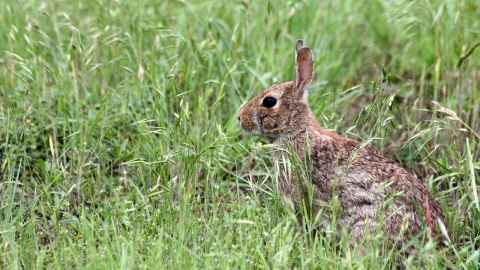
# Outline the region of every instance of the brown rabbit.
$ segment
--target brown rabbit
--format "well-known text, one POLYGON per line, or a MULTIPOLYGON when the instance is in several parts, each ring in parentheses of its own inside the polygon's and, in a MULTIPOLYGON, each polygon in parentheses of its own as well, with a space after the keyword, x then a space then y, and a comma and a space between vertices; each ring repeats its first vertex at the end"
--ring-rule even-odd
POLYGON ((386 158, 370 146, 366 146, 333 132, 322 129, 316 121, 307 101, 307 87, 313 79, 313 62, 311 49, 303 46, 303 41, 299 40, 296 46, 296 75, 295 80, 274 85, 264 91, 241 108, 239 118, 242 128, 249 132, 266 137, 276 146, 273 154, 274 162, 279 170, 278 188, 283 198, 298 207, 304 193, 301 181, 294 173, 290 173, 285 162, 289 148, 302 160, 309 160, 314 212, 326 205, 335 197, 340 203, 340 212, 337 218, 337 226, 350 232, 354 239, 359 240, 364 238, 366 232, 372 232, 377 228, 382 229, 389 239, 405 240, 421 231, 422 222, 426 223, 430 235, 438 233, 437 222, 443 219, 441 210, 422 181, 393 161, 386 158))

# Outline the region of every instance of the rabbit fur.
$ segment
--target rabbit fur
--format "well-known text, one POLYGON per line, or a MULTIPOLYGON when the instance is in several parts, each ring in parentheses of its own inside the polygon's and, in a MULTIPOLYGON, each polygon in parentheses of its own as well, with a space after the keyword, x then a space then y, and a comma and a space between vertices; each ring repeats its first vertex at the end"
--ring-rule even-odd
POLYGON ((268 138, 276 146, 272 156, 278 170, 278 190, 284 199, 291 202, 298 207, 302 199, 302 183, 294 173, 289 172, 285 161, 288 157, 288 148, 302 160, 308 159, 310 163, 309 181, 313 187, 313 211, 325 210, 325 206, 334 198, 338 198, 341 210, 337 219, 337 226, 349 232, 354 239, 363 239, 365 235, 379 229, 390 239, 403 240, 420 233, 425 223, 429 235, 438 234, 438 221, 443 219, 441 208, 422 181, 395 162, 385 157, 372 147, 321 128, 310 109, 307 98, 307 88, 313 79, 314 71, 312 49, 303 46, 303 40, 296 43, 296 73, 295 80, 273 85, 251 100, 240 109, 239 120, 242 128, 248 132, 268 138))

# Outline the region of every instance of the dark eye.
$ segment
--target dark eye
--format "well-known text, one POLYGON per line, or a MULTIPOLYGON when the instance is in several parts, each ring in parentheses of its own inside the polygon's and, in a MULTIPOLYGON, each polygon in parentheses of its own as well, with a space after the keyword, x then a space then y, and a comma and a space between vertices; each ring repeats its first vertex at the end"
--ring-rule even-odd
POLYGON ((273 97, 269 96, 268 96, 264 98, 262 104, 265 107, 270 108, 276 105, 277 101, 277 99, 273 97))

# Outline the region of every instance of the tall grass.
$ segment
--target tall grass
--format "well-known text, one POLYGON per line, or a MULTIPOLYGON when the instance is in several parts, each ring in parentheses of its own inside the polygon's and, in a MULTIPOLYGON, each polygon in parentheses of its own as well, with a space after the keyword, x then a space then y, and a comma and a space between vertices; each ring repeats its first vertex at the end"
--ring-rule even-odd
POLYGON ((298 38, 304 38, 315 54, 316 78, 308 99, 322 126, 363 141, 371 140, 381 150, 424 179, 445 210, 451 242, 445 250, 435 248, 432 242, 418 243, 418 254, 402 263, 413 269, 433 268, 474 269, 479 268, 480 214, 478 197, 480 173, 480 50, 472 49, 480 40, 480 6, 477 0, 435 0, 313 1, 108 1, 18 0, 4 2, 0 9, 0 266, 9 269, 61 269, 228 268, 387 269, 398 264, 397 253, 374 245, 359 258, 340 239, 324 234, 313 236, 302 228, 282 204, 274 189, 275 173, 269 161, 269 146, 256 138, 244 138, 236 121, 238 108, 263 88, 293 77, 293 43, 298 38))

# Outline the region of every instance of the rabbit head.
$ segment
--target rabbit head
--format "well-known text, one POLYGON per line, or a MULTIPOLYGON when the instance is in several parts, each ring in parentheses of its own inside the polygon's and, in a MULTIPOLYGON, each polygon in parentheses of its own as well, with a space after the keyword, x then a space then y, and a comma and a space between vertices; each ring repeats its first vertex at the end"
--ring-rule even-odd
POLYGON ((309 122, 310 110, 308 105, 306 88, 311 82, 313 78, 313 59, 311 49, 303 46, 303 40, 298 40, 296 46, 296 75, 294 81, 290 81, 274 85, 266 89, 260 94, 255 97, 240 109, 239 120, 243 129, 251 133, 267 137, 271 139, 275 139, 281 136, 293 134, 298 131, 304 129, 308 120, 309 122))

